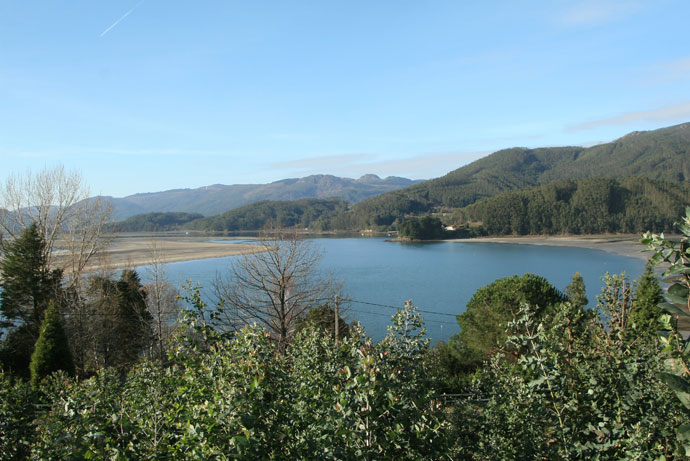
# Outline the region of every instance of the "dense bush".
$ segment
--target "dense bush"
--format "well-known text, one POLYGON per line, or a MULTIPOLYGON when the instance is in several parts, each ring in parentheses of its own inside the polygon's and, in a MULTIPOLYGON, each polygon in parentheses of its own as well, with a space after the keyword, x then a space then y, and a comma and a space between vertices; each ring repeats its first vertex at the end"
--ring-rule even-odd
POLYGON ((81 382, 56 374, 49 392, 52 411, 39 421, 34 457, 43 458, 111 458, 142 459, 146 458, 251 459, 383 458, 394 459, 441 459, 449 450, 448 427, 444 420, 444 412, 428 383, 423 358, 429 342, 424 337, 420 318, 409 305, 397 314, 386 338, 376 346, 360 332, 354 332, 336 346, 331 338, 311 329, 303 330, 285 354, 276 353, 275 345, 266 333, 256 328, 247 328, 231 339, 218 337, 195 318, 187 331, 189 340, 180 341, 173 353, 171 368, 158 368, 146 361, 135 367, 123 382, 117 374, 104 369, 92 378, 81 382))
POLYGON ((430 240, 443 238, 444 234, 444 230, 440 219, 435 217, 426 216, 419 218, 410 218, 403 220, 399 227, 399 236, 404 239, 419 240, 430 240))
POLYGON ((498 355, 480 371, 474 392, 489 399, 480 407, 470 402, 459 412, 473 422, 459 421, 457 425, 463 451, 477 459, 529 459, 657 459, 661 456, 671 457, 682 453, 675 436, 675 428, 686 419, 682 406, 657 376, 663 369, 663 363, 658 358, 664 348, 657 337, 638 336, 629 321, 631 309, 630 288, 621 276, 608 277, 597 310, 584 310, 569 303, 559 304, 550 325, 538 321, 532 310, 526 304, 510 327, 515 334, 507 340, 506 347, 520 351, 517 363, 498 355), (469 412, 467 406, 476 408, 475 413, 469 412))

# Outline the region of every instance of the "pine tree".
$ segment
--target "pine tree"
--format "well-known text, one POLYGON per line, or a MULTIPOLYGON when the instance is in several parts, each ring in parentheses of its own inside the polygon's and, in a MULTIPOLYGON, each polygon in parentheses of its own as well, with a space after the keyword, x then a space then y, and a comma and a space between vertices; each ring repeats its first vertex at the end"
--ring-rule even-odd
POLYGON ((151 327, 152 316, 147 310, 145 291, 135 270, 124 270, 119 280, 114 280, 107 277, 94 277, 91 281, 91 295, 95 297, 90 305, 97 316, 92 326, 93 349, 91 355, 96 361, 88 366, 95 368, 106 367, 116 367, 126 371, 140 356, 142 351, 150 342, 152 332, 151 327))
POLYGON ((46 311, 44 320, 41 327, 40 335, 35 345, 30 364, 31 380, 31 385, 33 389, 38 389, 41 381, 50 374, 58 370, 65 370, 69 375, 74 375, 75 369, 66 334, 63 328, 59 313, 55 303, 50 302, 46 311))
POLYGON ((663 301, 663 292, 655 273, 652 264, 648 262, 635 290, 633 308, 629 318, 636 328, 643 330, 649 330, 655 334, 659 326, 657 324, 660 317, 665 314, 664 310, 657 305, 663 301))
POLYGON ((20 237, 5 247, 2 263, 0 267, 2 278, 0 285, 2 292, 0 296, 0 310, 5 320, 3 327, 12 326, 16 323, 34 325, 37 334, 43 317, 43 311, 53 291, 51 284, 52 280, 46 264, 45 243, 35 222, 23 232, 20 237))
POLYGON ((573 276, 571 282, 565 289, 565 293, 572 304, 578 307, 583 308, 588 304, 588 300, 586 296, 586 290, 583 278, 579 272, 576 272, 573 276))
POLYGON ((56 297, 60 285, 61 275, 60 271, 50 271, 47 266, 45 242, 37 225, 33 223, 15 240, 4 246, 4 252, 0 268, 0 328, 6 329, 6 336, 0 352, 0 360, 3 368, 17 375, 29 378, 29 364, 34 344, 38 338, 44 312, 49 301, 56 297))
POLYGON ((115 319, 115 327, 118 339, 121 343, 120 356, 118 365, 128 367, 137 360, 141 352, 149 342, 152 333, 151 326, 152 317, 148 310, 146 303, 146 294, 136 271, 129 269, 123 271, 117 285, 118 296, 117 303, 117 315, 115 319))

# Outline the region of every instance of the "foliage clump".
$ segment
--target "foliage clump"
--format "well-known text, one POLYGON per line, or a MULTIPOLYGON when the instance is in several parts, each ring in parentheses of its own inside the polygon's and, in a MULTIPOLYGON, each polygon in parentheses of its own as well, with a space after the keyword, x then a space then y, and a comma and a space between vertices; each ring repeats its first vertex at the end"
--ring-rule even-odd
POLYGON ((423 356, 428 348, 419 314, 409 305, 397 313, 387 338, 376 346, 358 330, 336 345, 332 339, 308 328, 301 331, 284 353, 276 353, 276 344, 267 333, 257 327, 247 327, 230 339, 216 333, 204 322, 201 310, 190 314, 184 336, 196 339, 190 342, 181 337, 171 356, 172 366, 163 369, 145 361, 133 368, 123 382, 116 373, 104 369, 88 380, 77 382, 59 374, 52 377, 51 412, 39 425, 34 455, 38 457, 154 458, 333 459, 440 459, 448 453, 450 441, 443 408, 428 383, 423 356))
MULTIPOLYGON (((336 327, 335 316, 335 310, 326 304, 322 304, 307 311, 296 324, 296 330, 297 332, 310 327, 330 336, 335 338, 336 327)), ((338 338, 344 338, 350 334, 350 326, 339 314, 338 319, 338 338)))
POLYGON ((399 236, 401 239, 420 240, 431 240, 442 239, 444 236, 444 229, 441 221, 439 218, 430 216, 426 216, 418 218, 407 218, 402 221, 399 226, 399 236))
POLYGON ((586 290, 583 278, 579 272, 576 272, 573 276, 571 282, 565 289, 565 293, 571 303, 576 306, 580 307, 584 307, 588 305, 589 301, 586 295, 586 290))
POLYGON ((663 346, 656 337, 637 335, 630 321, 632 306, 631 288, 623 276, 607 276, 596 310, 585 310, 568 302, 557 305, 550 323, 541 322, 531 308, 525 303, 509 328, 510 334, 504 347, 519 351, 518 362, 507 361, 505 356, 497 355, 479 373, 473 392, 488 399, 481 407, 481 413, 471 413, 465 408, 463 414, 475 418, 474 423, 464 427, 457 425, 465 449, 477 459, 493 459, 498 452, 505 459, 656 459, 660 456, 671 457, 679 453, 673 430, 684 418, 683 411, 658 377, 664 366, 658 358, 663 346))
POLYGON ((660 375, 662 379, 675 393, 679 402, 684 406, 685 420, 682 424, 677 425, 677 437, 683 446, 685 455, 690 457, 690 425, 688 421, 690 417, 690 340, 684 338, 679 331, 679 324, 681 319, 687 321, 690 315, 690 207, 688 207, 684 216, 680 222, 676 224, 682 236, 678 242, 667 238, 663 235, 648 232, 643 235, 642 242, 648 246, 654 253, 650 261, 654 264, 666 263, 669 267, 663 272, 670 284, 664 296, 664 301, 658 305, 670 314, 661 318, 670 332, 662 337, 668 358, 665 362, 665 371, 660 375))
POLYGON ((70 375, 74 375, 75 369, 67 337, 64 330, 60 316, 55 303, 51 301, 45 313, 45 318, 42 325, 39 337, 35 345, 30 364, 31 380, 31 388, 38 390, 41 381, 50 374, 56 371, 63 370, 70 375))
POLYGON ((21 232, 18 238, 4 246, 0 271, 0 328, 4 328, 7 335, 0 349, 0 362, 5 369, 24 377, 29 377, 29 364, 34 344, 38 338, 45 310, 50 300, 56 298, 60 284, 61 274, 59 270, 50 271, 47 264, 46 244, 37 225, 34 223, 21 232))

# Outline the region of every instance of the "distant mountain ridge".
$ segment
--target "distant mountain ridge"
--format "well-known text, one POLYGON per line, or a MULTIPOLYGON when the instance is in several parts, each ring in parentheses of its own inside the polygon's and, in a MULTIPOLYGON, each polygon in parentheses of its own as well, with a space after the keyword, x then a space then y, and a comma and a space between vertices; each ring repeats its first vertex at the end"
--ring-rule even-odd
POLYGON ((420 214, 440 209, 457 209, 504 192, 542 185, 558 180, 567 179, 643 177, 648 179, 672 182, 682 182, 690 179, 690 122, 651 131, 633 132, 611 142, 586 148, 577 146, 538 148, 513 148, 501 150, 437 178, 402 189, 373 197, 353 206, 347 219, 351 227, 368 228, 385 228, 399 222, 405 215, 420 214))
POLYGON ((384 179, 370 173, 357 179, 339 177, 330 175, 313 175, 301 178, 284 179, 267 184, 245 184, 227 185, 217 184, 194 189, 176 189, 158 192, 136 194, 121 198, 105 197, 113 206, 113 220, 117 221, 141 214, 157 212, 172 212, 199 213, 205 216, 213 216, 252 203, 268 200, 299 200, 309 198, 336 198, 352 203, 356 203, 373 196, 413 185, 422 181, 390 176, 384 179))
MULTIPOLYGON (((532 232, 583 232, 590 228, 578 221, 594 218, 601 229, 632 229, 637 221, 645 221, 665 229, 679 216, 677 210, 690 203, 690 122, 656 130, 630 133, 611 142, 586 148, 578 146, 504 149, 450 172, 439 178, 417 183, 401 178, 381 178, 368 174, 356 180, 326 175, 317 175, 299 179, 288 179, 264 185, 211 186, 190 190, 174 190, 151 194, 139 194, 122 199, 121 205, 140 208, 129 215, 145 213, 151 209, 202 213, 209 218, 180 224, 186 228, 202 230, 257 230, 267 223, 327 230, 395 229, 408 217, 439 213, 451 220, 462 215, 473 221, 487 221, 489 217, 509 215, 512 206, 531 214, 529 224, 511 228, 513 233, 532 232), (536 203, 548 219, 558 219, 559 225, 539 224, 536 203), (578 190, 567 207, 559 196, 570 190, 578 190), (611 219, 627 219, 625 226, 614 226, 607 218, 610 214, 611 219), (567 183, 547 187, 541 192, 535 190, 562 181, 567 183), (555 203, 551 200, 552 190, 557 190, 555 203), (224 212, 217 212, 219 203, 224 212), (387 186, 396 190, 386 192, 387 186)), ((141 218, 149 221, 174 220, 174 216, 141 218)), ((524 218, 521 212, 513 216, 516 225, 524 218)), ((509 229, 504 223, 491 228, 509 229)))

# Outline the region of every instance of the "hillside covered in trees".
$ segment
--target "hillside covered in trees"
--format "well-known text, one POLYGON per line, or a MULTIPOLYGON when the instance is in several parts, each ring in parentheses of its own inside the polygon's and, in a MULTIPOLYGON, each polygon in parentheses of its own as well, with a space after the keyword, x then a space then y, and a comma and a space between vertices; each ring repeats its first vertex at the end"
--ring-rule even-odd
POLYGON ((217 216, 195 220, 187 224, 186 228, 195 230, 212 231, 245 231, 260 230, 268 227, 279 228, 311 228, 322 231, 331 229, 331 222, 347 209, 347 203, 338 199, 305 199, 294 201, 263 201, 228 211, 217 216))
POLYGON ((236 184, 230 185, 216 184, 193 189, 176 189, 158 192, 136 194, 122 198, 108 197, 103 198, 113 206, 113 217, 117 220, 123 220, 136 215, 157 212, 173 212, 198 213, 207 216, 214 216, 239 207, 258 202, 286 200, 291 201, 311 198, 320 199, 334 198, 355 203, 377 195, 412 185, 421 181, 391 176, 384 179, 370 173, 357 179, 339 177, 331 175, 313 175, 301 178, 289 178, 266 184, 236 184))
POLYGON ((143 232, 176 230, 186 223, 203 218, 203 214, 195 213, 168 212, 166 213, 154 213, 140 214, 119 222, 112 223, 108 226, 107 230, 111 232, 143 232))
POLYGON ((653 229, 659 232, 672 230, 676 216, 682 213, 690 197, 690 183, 671 183, 634 177, 621 179, 560 180, 542 186, 507 192, 479 201, 460 210, 457 215, 460 221, 480 222, 483 232, 491 235, 570 234, 624 233, 640 233, 648 229, 653 229))
MULTIPOLYGON (((365 229, 382 230, 398 229, 406 218, 435 214, 442 217, 444 224, 464 225, 471 222, 484 224, 481 232, 492 234, 527 234, 637 232, 647 228, 657 231, 668 230, 690 198, 687 180, 690 176, 690 122, 648 132, 634 132, 612 142, 591 147, 516 148, 501 150, 438 178, 372 197, 358 203, 341 199, 313 199, 290 200, 291 194, 283 194, 278 201, 260 201, 214 216, 173 224, 188 229, 207 231, 257 231, 267 226, 305 228, 318 231, 333 230, 356 231, 365 229)), ((156 225, 157 214, 130 219, 120 227, 131 231, 150 230, 156 225)))
POLYGON ((439 178, 430 180, 410 187, 371 198, 353 206, 347 217, 342 221, 351 227, 368 228, 380 228, 398 224, 405 215, 461 208, 488 197, 504 192, 542 185, 561 179, 608 178, 621 178, 636 176, 676 183, 685 182, 690 176, 690 122, 679 125, 647 132, 634 132, 612 142, 587 148, 579 147, 560 147, 531 149, 517 148, 502 150, 453 171, 439 178))

